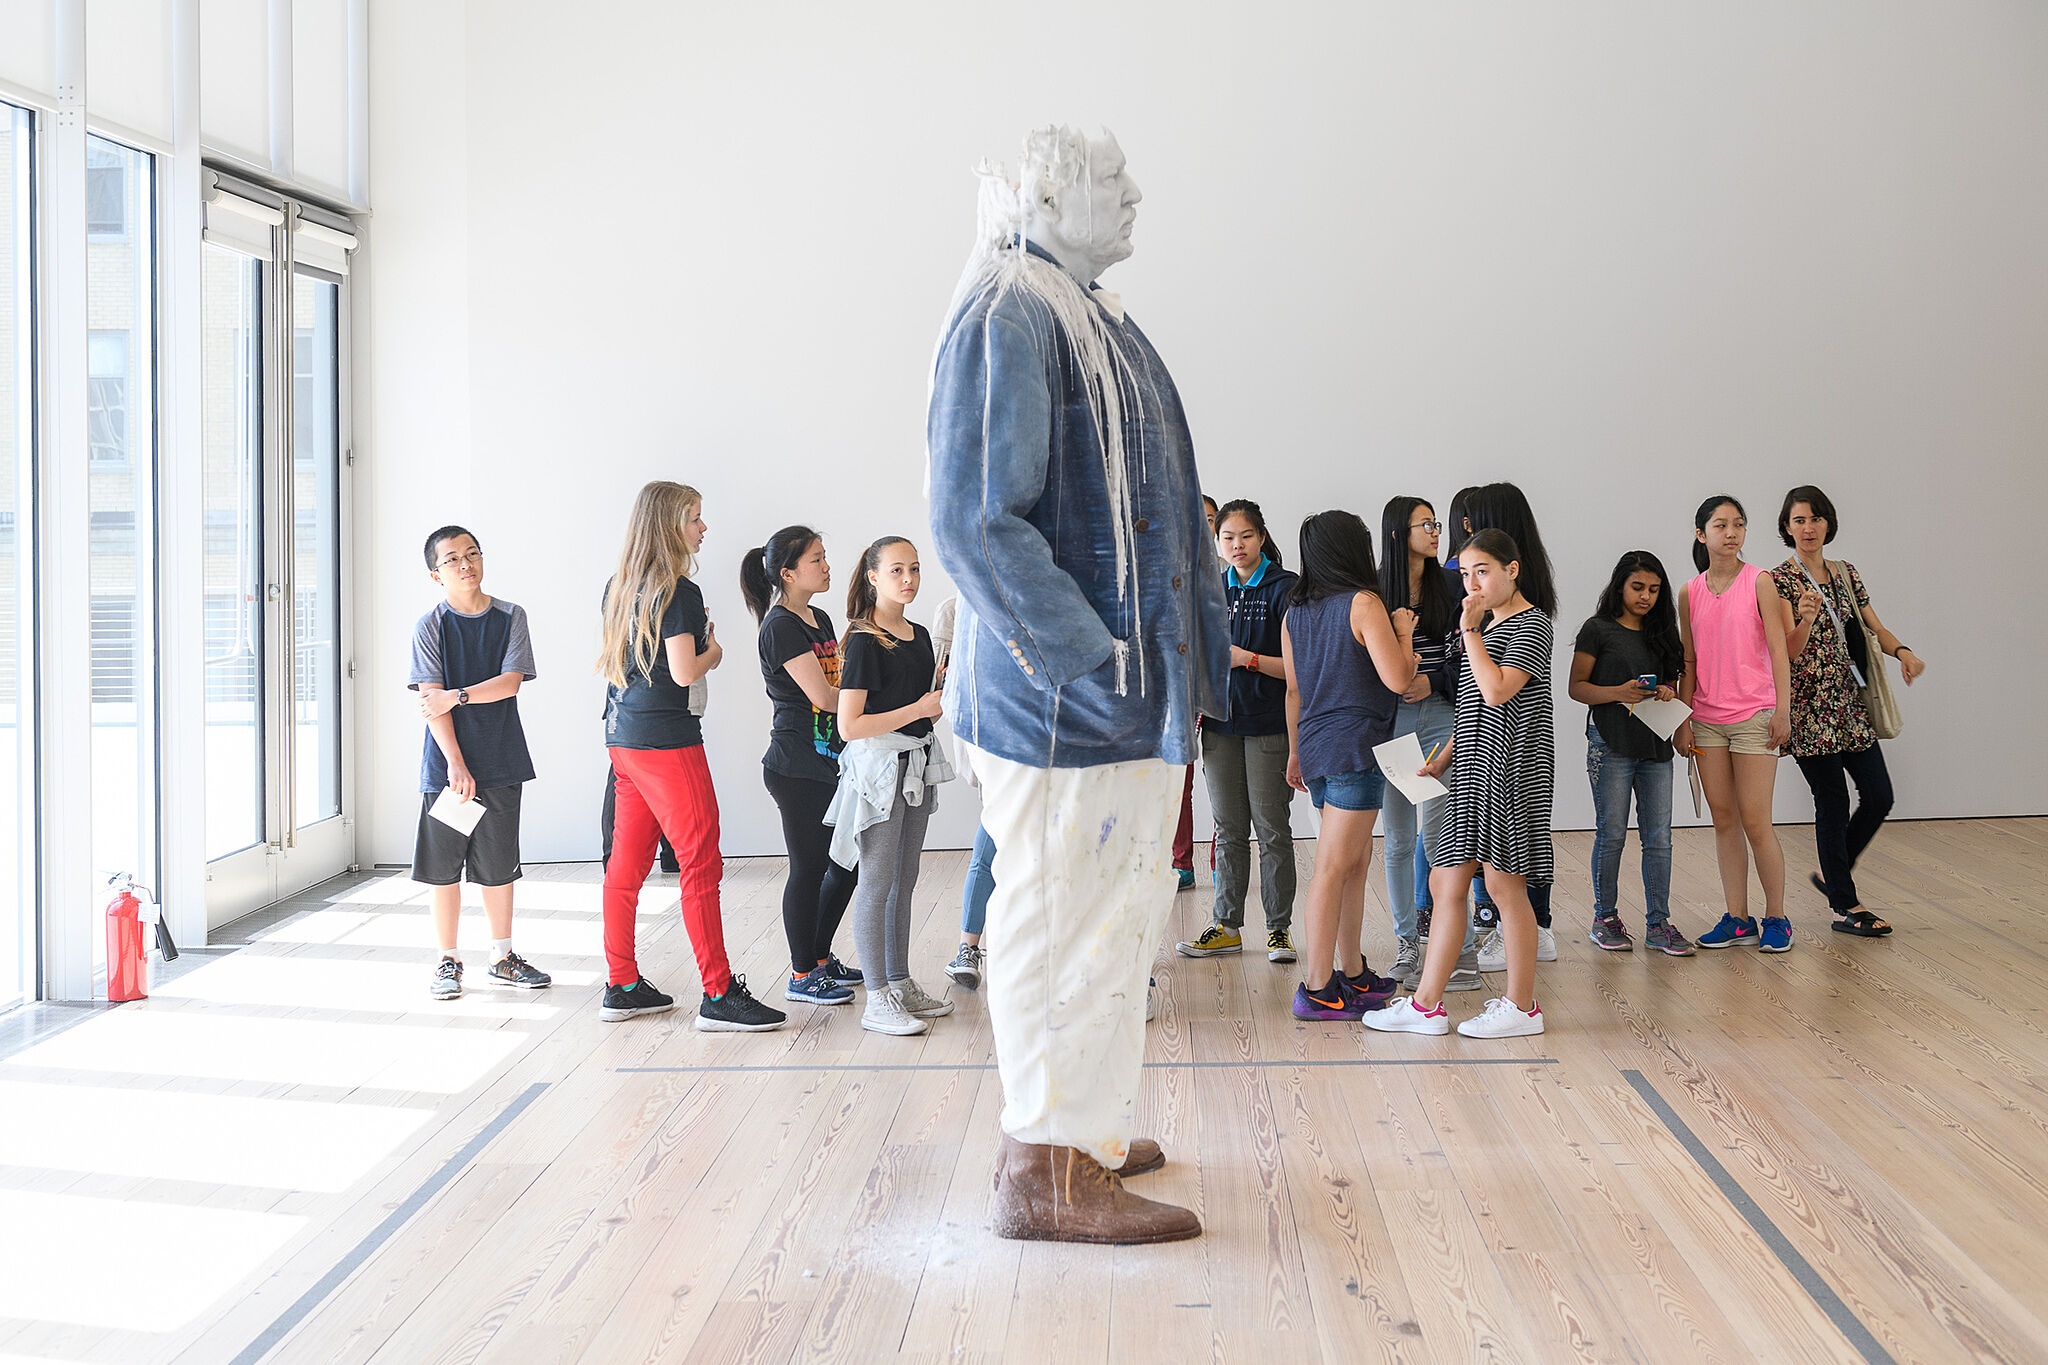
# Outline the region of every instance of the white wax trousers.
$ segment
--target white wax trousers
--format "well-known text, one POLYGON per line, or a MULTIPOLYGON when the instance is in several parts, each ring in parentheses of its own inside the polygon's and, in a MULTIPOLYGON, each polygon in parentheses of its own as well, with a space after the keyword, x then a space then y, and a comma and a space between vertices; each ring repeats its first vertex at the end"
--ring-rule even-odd
POLYGON ((1075 1147, 1113 1169, 1122 1166, 1134 1133, 1142 1060, 1147 979, 1173 901, 1175 886, 1168 868, 1186 767, 1154 760, 1072 769, 1035 769, 975 749, 971 760, 983 794, 983 824, 995 845, 994 892, 987 909, 985 992, 1004 1092, 1003 1129, 1020 1142, 1075 1147))

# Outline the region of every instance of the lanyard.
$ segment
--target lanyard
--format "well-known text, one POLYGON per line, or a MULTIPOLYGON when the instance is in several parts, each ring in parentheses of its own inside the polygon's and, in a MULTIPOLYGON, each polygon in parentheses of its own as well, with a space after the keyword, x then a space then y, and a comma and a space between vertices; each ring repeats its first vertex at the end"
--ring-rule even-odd
MULTIPOLYGON (((1839 646, 1844 654, 1859 689, 1867 685, 1863 672, 1856 664, 1849 649, 1842 619, 1836 609, 1831 591, 1823 588, 1813 577, 1803 561, 1799 560, 1802 574, 1820 597, 1836 631, 1839 646)), ((1830 586, 1842 580, 1843 574, 1837 570, 1831 577, 1830 586)))

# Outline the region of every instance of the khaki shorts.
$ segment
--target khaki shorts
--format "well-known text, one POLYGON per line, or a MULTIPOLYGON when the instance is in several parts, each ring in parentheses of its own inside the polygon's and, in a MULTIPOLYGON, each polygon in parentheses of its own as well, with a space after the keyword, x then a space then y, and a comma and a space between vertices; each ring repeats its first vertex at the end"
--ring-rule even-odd
POLYGON ((1768 735, 1775 708, 1765 708, 1746 720, 1725 724, 1708 723, 1694 717, 1691 722, 1693 744, 1696 749, 1715 747, 1728 748, 1731 753, 1775 756, 1777 751, 1768 744, 1768 735))

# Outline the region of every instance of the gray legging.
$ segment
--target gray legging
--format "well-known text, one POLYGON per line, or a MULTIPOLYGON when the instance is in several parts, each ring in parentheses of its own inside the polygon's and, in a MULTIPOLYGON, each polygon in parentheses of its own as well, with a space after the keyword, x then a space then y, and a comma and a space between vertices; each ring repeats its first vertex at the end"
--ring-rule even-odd
POLYGON ((899 759, 897 794, 889 817, 859 834, 859 877, 851 907, 851 917, 860 964, 869 982, 900 982, 910 975, 908 963, 912 902, 928 823, 936 802, 936 788, 927 788, 921 805, 911 805, 900 795, 903 759, 899 759))

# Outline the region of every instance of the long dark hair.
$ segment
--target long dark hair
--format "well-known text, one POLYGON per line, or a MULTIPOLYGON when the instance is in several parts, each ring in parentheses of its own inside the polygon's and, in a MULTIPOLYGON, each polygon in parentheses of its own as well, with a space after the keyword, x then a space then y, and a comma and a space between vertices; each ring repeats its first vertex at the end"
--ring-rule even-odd
POLYGON ((1356 514, 1338 508, 1309 516, 1302 522, 1299 535, 1300 555, 1299 577, 1290 597, 1290 606, 1310 603, 1341 592, 1369 591, 1378 596, 1379 586, 1370 530, 1356 514))
POLYGON ((1481 530, 1494 529, 1504 532, 1518 549, 1520 568, 1519 586, 1524 597, 1547 616, 1555 617, 1557 606, 1554 572, 1526 496, 1511 482, 1496 482, 1471 490, 1465 514, 1471 520, 1475 536, 1481 530))
POLYGON ((1224 521, 1233 515, 1242 516, 1261 537, 1263 553, 1276 570, 1284 567, 1281 550, 1269 532, 1262 511, 1256 502, 1246 499, 1236 499, 1221 505, 1216 517, 1216 527, 1220 536, 1224 521))
MULTIPOLYGON (((1448 538, 1449 558, 1456 559, 1472 533, 1466 529, 1464 523, 1469 514, 1471 496, 1478 491, 1477 486, 1468 486, 1459 490, 1454 496, 1445 515, 1445 527, 1448 538)), ((1474 522, 1474 530, 1478 529, 1478 523, 1474 522)))
POLYGON ((1381 539, 1384 555, 1379 574, 1380 594, 1389 612, 1406 607, 1417 614, 1417 636, 1440 639, 1450 632, 1458 616, 1458 605, 1453 599, 1445 576, 1435 556, 1427 557, 1423 566, 1419 601, 1409 601, 1408 545, 1410 520, 1416 507, 1434 508, 1425 498, 1396 495, 1383 509, 1381 539))
POLYGON ((794 569, 822 538, 812 528, 793 524, 776 531, 764 546, 746 552, 740 562, 740 587, 747 606, 758 622, 764 619, 770 607, 784 596, 785 588, 781 575, 786 570, 794 569))
POLYGON ((1596 614, 1599 618, 1618 622, 1624 613, 1623 592, 1627 580, 1637 572, 1652 574, 1658 579, 1660 587, 1658 599, 1642 621, 1645 641, 1659 660, 1661 676, 1676 676, 1682 671, 1683 653, 1671 580, 1659 558, 1648 550, 1631 550, 1620 557, 1598 602, 1596 614))
MULTIPOLYGON (((1695 533, 1704 531, 1714 512, 1724 505, 1733 506, 1746 525, 1747 517, 1742 503, 1732 495, 1720 494, 1706 499, 1697 509, 1695 517, 1695 533)), ((1699 540, 1696 535, 1692 548, 1692 559, 1699 572, 1704 572, 1709 568, 1710 556, 1703 541, 1699 540)))
POLYGON ((914 544, 906 538, 892 535, 879 538, 864 550, 853 573, 847 596, 847 639, 855 632, 868 634, 880 640, 885 648, 893 649, 900 641, 875 623, 874 618, 878 603, 877 589, 868 579, 869 572, 877 570, 880 552, 896 544, 914 544))

